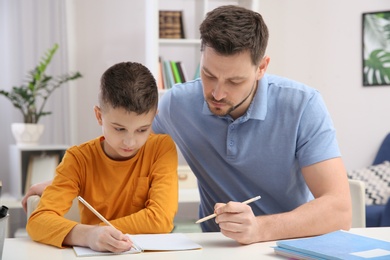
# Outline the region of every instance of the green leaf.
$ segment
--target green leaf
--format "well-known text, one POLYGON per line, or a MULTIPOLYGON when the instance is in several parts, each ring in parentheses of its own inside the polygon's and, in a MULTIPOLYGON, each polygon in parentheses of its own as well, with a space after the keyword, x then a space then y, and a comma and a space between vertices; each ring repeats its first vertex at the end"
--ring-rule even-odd
POLYGON ((19 109, 23 115, 25 123, 37 123, 41 116, 51 115, 51 112, 43 110, 47 100, 54 90, 60 87, 66 82, 80 78, 82 76, 79 72, 66 74, 58 76, 54 76, 46 75, 45 72, 58 48, 59 48, 58 44, 54 44, 54 46, 48 50, 46 52, 36 67, 27 74, 27 82, 21 86, 13 87, 11 91, 0 90, 0 94, 9 99, 15 108, 19 109))
POLYGON ((387 52, 381 49, 379 49, 371 52, 368 59, 364 60, 363 77, 363 81, 364 85, 390 85, 390 53, 387 52))

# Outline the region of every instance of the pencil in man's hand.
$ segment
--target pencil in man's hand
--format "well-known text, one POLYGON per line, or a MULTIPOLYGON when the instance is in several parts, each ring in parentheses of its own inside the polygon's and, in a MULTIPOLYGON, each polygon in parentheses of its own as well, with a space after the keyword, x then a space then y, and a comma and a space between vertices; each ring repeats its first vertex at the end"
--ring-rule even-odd
MULTIPOLYGON (((216 215, 215 213, 200 219, 195 222, 196 224, 201 223, 208 220, 213 218, 217 216, 216 215)), ((249 199, 241 203, 245 204, 248 204, 255 201, 259 200, 262 197, 260 196, 256 196, 256 197, 249 199)))

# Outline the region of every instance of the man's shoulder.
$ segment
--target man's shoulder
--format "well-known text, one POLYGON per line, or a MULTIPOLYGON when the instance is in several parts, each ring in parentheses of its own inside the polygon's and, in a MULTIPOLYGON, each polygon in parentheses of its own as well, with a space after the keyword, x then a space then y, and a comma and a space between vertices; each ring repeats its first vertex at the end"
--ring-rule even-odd
POLYGON ((174 95, 187 95, 191 94, 202 93, 202 82, 200 78, 194 80, 188 81, 184 83, 177 84, 172 87, 171 92, 174 95))
POLYGON ((276 75, 268 74, 266 74, 266 78, 268 83, 268 86, 276 89, 283 90, 294 90, 303 92, 308 93, 313 93, 318 92, 316 89, 302 82, 297 81, 289 78, 276 75))
POLYGON ((173 112, 188 108, 190 107, 193 108, 198 104, 203 104, 203 92, 202 83, 200 79, 190 81, 183 83, 174 85, 174 86, 162 95, 159 105, 160 110, 169 107, 171 108, 171 112, 173 112))

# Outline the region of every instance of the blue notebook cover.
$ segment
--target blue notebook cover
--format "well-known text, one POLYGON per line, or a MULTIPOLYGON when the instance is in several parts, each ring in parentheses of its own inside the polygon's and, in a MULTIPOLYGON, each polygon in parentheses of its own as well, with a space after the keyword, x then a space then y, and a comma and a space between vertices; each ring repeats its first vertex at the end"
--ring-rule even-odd
POLYGON ((292 257, 296 259, 344 259, 342 260, 368 259, 373 260, 390 259, 390 242, 371 238, 343 231, 337 231, 318 236, 306 238, 296 239, 277 241, 274 250, 277 254, 288 257, 292 257))

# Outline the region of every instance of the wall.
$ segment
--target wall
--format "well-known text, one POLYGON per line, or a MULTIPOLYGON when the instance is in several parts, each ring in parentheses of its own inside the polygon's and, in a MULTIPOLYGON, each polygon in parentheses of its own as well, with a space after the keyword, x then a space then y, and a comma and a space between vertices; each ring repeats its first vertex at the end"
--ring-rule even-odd
MULTIPOLYGON (((333 118, 345 163, 348 169, 363 167, 371 163, 385 134, 390 131, 390 122, 385 112, 390 110, 388 99, 390 92, 390 87, 363 87, 361 81, 361 13, 371 11, 388 10, 390 6, 387 0, 368 1, 364 0, 349 1, 323 0, 314 1, 308 0, 264 0, 260 2, 260 10, 270 29, 270 39, 268 54, 271 58, 269 72, 286 76, 303 82, 318 89, 322 94, 333 118)), ((72 142, 77 143, 85 141, 101 133, 93 116, 92 108, 95 103, 100 76, 106 68, 116 62, 129 60, 143 62, 145 57, 144 38, 144 1, 108 0, 91 0, 77 1, 73 0, 69 6, 73 23, 69 36, 73 50, 73 66, 84 73, 85 77, 76 83, 82 85, 74 96, 75 116, 72 142)))
POLYGON ((70 42, 71 62, 71 68, 76 69, 83 73, 84 77, 76 83, 78 85, 77 90, 71 93, 72 103, 72 120, 71 139, 72 144, 77 144, 94 138, 101 134, 101 130, 96 121, 93 110, 93 106, 97 104, 97 98, 99 85, 101 76, 107 68, 116 63, 124 61, 133 61, 143 63, 145 62, 144 35, 144 5, 143 1, 139 1, 117 0, 113 1, 103 0, 85 0, 81 1, 73 0, 67 1, 68 7, 68 34, 70 42))
POLYGON ((387 114, 390 109, 390 86, 384 87, 362 87, 361 25, 362 13, 367 12, 389 10, 390 5, 387 0, 370 1, 364 0, 348 1, 326 0, 317 1, 303 0, 290 1, 286 0, 261 1, 260 8, 265 20, 269 26, 270 34, 270 40, 268 54, 271 58, 269 72, 282 75, 304 82, 320 91, 324 98, 333 119, 336 128, 339 143, 347 169, 360 168, 371 164, 383 137, 390 131, 390 121, 387 114))

